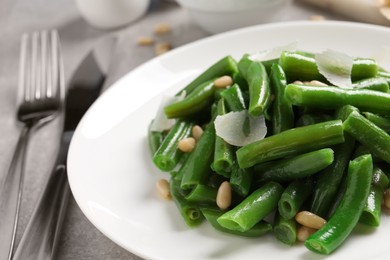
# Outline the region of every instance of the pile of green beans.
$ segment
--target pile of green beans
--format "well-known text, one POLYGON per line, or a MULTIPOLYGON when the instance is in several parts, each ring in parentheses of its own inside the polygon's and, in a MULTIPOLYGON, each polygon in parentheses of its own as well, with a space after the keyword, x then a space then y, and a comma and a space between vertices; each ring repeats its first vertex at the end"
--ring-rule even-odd
POLYGON ((186 92, 187 96, 183 100, 167 105, 164 110, 167 117, 175 119, 176 123, 169 130, 160 132, 148 130, 148 140, 153 162, 158 169, 171 175, 170 186, 171 195, 188 227, 196 227, 205 220, 216 230, 229 234, 253 238, 272 233, 276 240, 289 246, 296 244, 299 226, 294 217, 301 211, 308 211, 326 220, 326 224, 317 230, 304 241, 304 245, 311 251, 322 254, 329 254, 342 245, 358 223, 374 228, 380 226, 382 200, 384 192, 389 186, 390 150, 390 73, 381 69, 373 59, 355 58, 351 72, 352 89, 344 89, 332 85, 318 70, 314 54, 302 51, 284 51, 279 58, 263 62, 251 59, 251 55, 244 55, 237 61, 230 56, 224 57, 211 66, 178 93, 186 92), (265 116, 268 135, 264 138, 240 147, 232 145, 216 134, 214 119, 230 112, 247 110, 250 117, 265 116), (192 136, 192 128, 195 124, 201 126, 204 131, 192 151, 185 153, 178 149, 178 141, 192 136), (226 180, 232 188, 228 208, 219 209, 218 204, 219 188, 226 180), (232 84, 223 88, 216 86, 215 80, 223 76, 231 76, 232 84), (323 86, 309 84, 314 80, 324 82, 323 86))

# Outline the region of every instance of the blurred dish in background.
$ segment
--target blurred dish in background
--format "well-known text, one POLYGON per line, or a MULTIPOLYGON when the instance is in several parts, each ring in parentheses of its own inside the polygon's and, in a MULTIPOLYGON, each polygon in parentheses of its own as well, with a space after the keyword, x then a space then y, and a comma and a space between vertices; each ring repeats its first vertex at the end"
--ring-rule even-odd
POLYGON ((198 25, 208 32, 213 33, 218 33, 230 30, 253 25, 278 21, 282 20, 282 15, 291 1, 291 0, 221 0, 176 0, 180 5, 189 12, 190 15, 198 25))
POLYGON ((75 0, 75 1, 80 13, 84 18, 88 22, 93 26, 98 28, 105 29, 110 29, 120 27, 128 24, 138 19, 143 16, 146 12, 148 8, 149 4, 149 0, 75 0))
POLYGON ((299 0, 302 2, 310 4, 318 7, 323 8, 328 10, 362 22, 370 23, 390 26, 390 0, 299 0))

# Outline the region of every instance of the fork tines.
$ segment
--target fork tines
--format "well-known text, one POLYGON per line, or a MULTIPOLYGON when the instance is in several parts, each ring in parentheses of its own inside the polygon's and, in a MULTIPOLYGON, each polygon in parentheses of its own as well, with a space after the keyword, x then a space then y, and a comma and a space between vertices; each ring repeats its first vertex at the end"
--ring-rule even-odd
POLYGON ((49 31, 45 31, 35 32, 31 34, 24 34, 22 37, 20 61, 19 89, 18 93, 20 93, 19 100, 22 102, 31 102, 35 100, 55 98, 62 93, 57 93, 58 84, 62 84, 62 77, 61 62, 59 40, 58 34, 56 30, 49 31))

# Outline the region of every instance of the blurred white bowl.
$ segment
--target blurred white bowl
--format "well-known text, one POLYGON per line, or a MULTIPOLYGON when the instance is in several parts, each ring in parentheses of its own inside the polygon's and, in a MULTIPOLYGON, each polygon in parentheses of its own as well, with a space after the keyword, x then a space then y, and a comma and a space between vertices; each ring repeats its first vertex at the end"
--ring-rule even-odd
POLYGON ((190 15, 197 24, 205 30, 211 33, 217 33, 252 25, 280 21, 284 12, 291 1, 292 0, 176 0, 180 5, 189 12, 190 15))

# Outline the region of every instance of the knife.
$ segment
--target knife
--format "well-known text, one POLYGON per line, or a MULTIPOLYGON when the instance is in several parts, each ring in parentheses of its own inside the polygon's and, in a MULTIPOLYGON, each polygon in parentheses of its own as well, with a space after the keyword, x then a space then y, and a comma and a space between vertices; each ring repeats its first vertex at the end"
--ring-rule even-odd
MULTIPOLYGON (((20 241, 13 257, 14 260, 37 259, 53 259, 60 236, 61 230, 69 198, 70 190, 67 178, 67 170, 66 166, 67 154, 70 142, 74 132, 79 122, 92 103, 97 99, 99 95, 105 80, 105 74, 101 71, 109 68, 101 68, 98 63, 102 64, 105 60, 99 52, 106 55, 111 52, 106 49, 112 47, 114 40, 110 38, 95 48, 95 52, 90 52, 84 59, 76 70, 69 86, 65 102, 65 110, 63 131, 61 137, 60 146, 55 165, 50 175, 44 190, 39 199, 20 241), (101 51, 105 48, 105 52, 101 51)), ((110 60, 106 56, 106 63, 110 60)))

